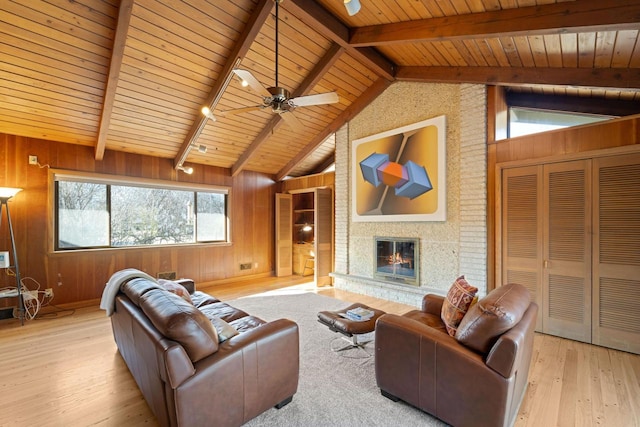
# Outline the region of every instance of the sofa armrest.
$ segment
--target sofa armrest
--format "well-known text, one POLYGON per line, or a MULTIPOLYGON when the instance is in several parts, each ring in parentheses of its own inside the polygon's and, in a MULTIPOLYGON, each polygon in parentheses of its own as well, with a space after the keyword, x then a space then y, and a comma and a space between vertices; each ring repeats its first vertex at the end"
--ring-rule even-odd
POLYGON ((271 407, 292 396, 297 391, 299 371, 299 337, 298 326, 295 322, 285 319, 278 319, 237 335, 222 343, 217 352, 195 363, 196 373, 175 389, 175 400, 179 425, 209 425, 215 419, 221 425, 240 425, 271 407), (230 419, 220 420, 221 414, 226 414, 230 419), (230 407, 238 410, 229 411, 230 407))
POLYGON ((432 314, 439 316, 441 315, 442 307, 445 298, 442 296, 434 294, 428 294, 423 297, 422 306, 422 311, 427 313, 432 314))

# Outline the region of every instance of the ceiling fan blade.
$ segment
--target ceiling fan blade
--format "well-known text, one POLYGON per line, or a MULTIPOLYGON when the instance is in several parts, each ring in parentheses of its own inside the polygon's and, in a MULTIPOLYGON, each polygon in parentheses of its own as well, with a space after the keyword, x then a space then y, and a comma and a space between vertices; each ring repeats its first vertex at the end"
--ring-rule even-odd
POLYGON ((246 112, 260 110, 265 108, 265 106, 259 105, 258 106, 244 107, 218 112, 217 114, 220 116, 225 116, 229 115, 240 114, 246 112))
POLYGON ((289 101, 296 107, 301 106, 310 106, 315 105, 336 103, 339 102, 339 95, 335 92, 329 92, 320 94, 303 96, 294 98, 289 101))
POLYGON ((254 91, 258 92, 261 96, 266 97, 271 97, 270 93, 249 71, 240 69, 234 69, 233 72, 249 85, 254 91))
POLYGON ((286 112, 279 113, 280 116, 284 121, 292 130, 297 131, 302 131, 304 128, 304 126, 300 120, 290 111, 286 111, 286 112))

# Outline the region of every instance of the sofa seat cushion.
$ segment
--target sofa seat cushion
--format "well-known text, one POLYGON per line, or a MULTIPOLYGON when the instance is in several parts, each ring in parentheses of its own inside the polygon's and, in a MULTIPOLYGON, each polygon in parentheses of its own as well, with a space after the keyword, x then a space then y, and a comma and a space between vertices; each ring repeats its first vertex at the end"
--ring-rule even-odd
POLYGON ((255 328, 266 323, 265 321, 257 317, 250 315, 243 317, 230 322, 230 325, 234 327, 238 332, 242 333, 255 328))
POLYGON ((212 296, 200 291, 196 291, 191 294, 191 300, 194 306, 198 308, 202 307, 209 304, 220 302, 220 300, 212 296))
POLYGON ((219 343, 221 343, 239 334, 239 331, 235 327, 221 319, 217 317, 212 317, 209 319, 217 331, 219 343))
POLYGON ((206 316, 195 307, 178 296, 163 289, 152 289, 140 297, 140 307, 159 332, 168 338, 181 344, 192 362, 196 362, 218 350, 218 340, 217 331, 206 316))
POLYGON ((471 307, 460 323, 455 338, 464 345, 482 354, 488 354, 498 337, 513 327, 520 321, 530 304, 530 292, 523 286, 515 283, 501 286, 495 289, 471 307))
POLYGON ((419 310, 413 310, 403 314, 403 316, 419 322, 429 327, 440 331, 447 334, 446 326, 439 315, 429 313, 419 310))
POLYGON ((214 316, 219 318, 229 323, 233 322, 235 320, 249 315, 245 312, 229 305, 229 304, 221 302, 216 302, 201 307, 198 309, 208 317, 214 316))

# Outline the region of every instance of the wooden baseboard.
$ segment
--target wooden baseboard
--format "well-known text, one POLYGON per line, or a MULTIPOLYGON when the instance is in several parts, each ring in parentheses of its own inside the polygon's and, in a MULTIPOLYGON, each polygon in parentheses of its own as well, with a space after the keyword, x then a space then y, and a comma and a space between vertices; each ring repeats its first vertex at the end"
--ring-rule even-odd
POLYGON ((218 285, 234 283, 266 278, 269 277, 273 277, 273 272, 269 272, 265 273, 261 273, 252 275, 241 276, 237 276, 229 278, 210 281, 206 282, 196 283, 196 289, 200 289, 212 287, 218 285))

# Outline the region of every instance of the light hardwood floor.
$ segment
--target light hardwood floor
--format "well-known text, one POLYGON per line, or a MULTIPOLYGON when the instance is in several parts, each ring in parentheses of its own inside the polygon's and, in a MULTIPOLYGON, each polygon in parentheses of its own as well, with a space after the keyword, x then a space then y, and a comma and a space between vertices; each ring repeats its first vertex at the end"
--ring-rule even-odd
MULTIPOLYGON (((116 349, 109 320, 96 306, 79 308, 72 312, 58 313, 57 317, 29 321, 22 328, 17 320, 0 320, 0 426, 155 426, 155 420, 116 349)), ((537 333, 528 389, 515 426, 640 426, 640 356, 537 333)), ((226 300, 292 286, 350 302, 361 302, 388 312, 401 314, 414 307, 325 287, 317 288, 306 280, 295 276, 284 280, 273 278, 220 285, 200 289, 226 300)))

